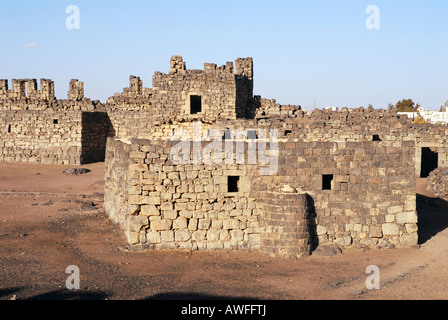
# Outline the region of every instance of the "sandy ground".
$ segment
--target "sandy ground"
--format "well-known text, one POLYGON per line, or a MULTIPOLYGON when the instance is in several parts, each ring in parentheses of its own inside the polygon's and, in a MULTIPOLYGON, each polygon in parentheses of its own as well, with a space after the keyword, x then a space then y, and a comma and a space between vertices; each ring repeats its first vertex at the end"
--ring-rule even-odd
POLYGON ((395 249, 347 249, 341 254, 329 256, 315 255, 299 260, 271 258, 255 252, 132 252, 128 250, 124 236, 117 226, 108 219, 102 207, 104 163, 83 166, 92 172, 76 176, 66 176, 61 172, 70 166, 0 163, 0 300, 53 299, 137 300, 144 299, 231 299, 300 300, 363 300, 448 299, 448 204, 426 192, 426 181, 420 178, 417 184, 420 238, 421 243, 417 248, 395 249), (67 290, 64 283, 69 275, 65 271, 69 265, 79 266, 81 290, 67 290), (368 265, 379 266, 381 286, 379 290, 368 290, 365 283, 368 276, 365 272, 368 265))

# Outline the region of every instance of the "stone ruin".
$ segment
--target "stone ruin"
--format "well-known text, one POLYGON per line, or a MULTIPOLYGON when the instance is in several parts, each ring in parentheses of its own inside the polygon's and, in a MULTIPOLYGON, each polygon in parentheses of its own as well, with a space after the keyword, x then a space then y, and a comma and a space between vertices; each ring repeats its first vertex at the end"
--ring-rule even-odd
POLYGON ((105 209, 110 218, 121 226, 129 244, 139 249, 230 250, 256 250, 273 256, 290 257, 307 256, 320 245, 335 244, 341 247, 357 246, 378 247, 400 246, 409 247, 418 244, 418 218, 416 208, 416 176, 427 177, 438 167, 448 167, 447 126, 414 123, 392 111, 372 109, 314 110, 306 113, 299 105, 285 105, 253 94, 254 75, 252 58, 238 59, 222 66, 206 63, 203 70, 189 70, 181 56, 172 56, 169 73, 155 72, 151 88, 145 88, 139 77, 131 76, 129 87, 111 97, 104 103, 85 98, 83 82, 71 80, 67 101, 54 98, 54 86, 51 80, 42 79, 38 91, 36 79, 12 80, 12 90, 8 90, 8 80, 0 80, 0 161, 66 164, 83 164, 105 160, 105 209))

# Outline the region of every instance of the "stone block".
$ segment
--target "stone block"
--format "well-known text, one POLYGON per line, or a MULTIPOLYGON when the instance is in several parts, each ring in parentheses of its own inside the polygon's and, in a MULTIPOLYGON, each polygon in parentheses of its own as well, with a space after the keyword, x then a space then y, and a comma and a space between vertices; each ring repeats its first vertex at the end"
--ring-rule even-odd
POLYGON ((209 229, 211 224, 211 220, 209 219, 199 219, 198 224, 198 229, 203 230, 207 230, 209 229))
POLYGON ((187 227, 187 219, 182 217, 179 217, 173 221, 173 229, 186 229, 187 227))
POLYGON ((399 233, 399 229, 398 225, 391 223, 387 223, 382 225, 382 231, 385 236, 388 235, 398 235, 399 233))
POLYGON ((143 228, 147 226, 149 226, 149 222, 148 217, 144 216, 130 216, 130 215, 126 217, 126 227, 129 231, 133 232, 137 232, 141 230, 143 228))
POLYGON ((190 231, 194 231, 198 229, 198 219, 191 218, 190 220, 189 218, 188 224, 188 228, 190 231))
POLYGON ((156 244, 161 243, 161 236, 160 232, 150 231, 149 230, 146 234, 146 240, 148 244, 156 244))
POLYGON ((399 245, 405 247, 410 247, 414 246, 418 244, 418 234, 416 233, 412 233, 414 234, 405 234, 399 237, 399 245))
POLYGON ((160 208, 160 209, 165 211, 166 210, 173 210, 174 208, 173 203, 171 202, 163 202, 165 203, 161 203, 160 208))
POLYGON ((260 234, 249 234, 248 237, 248 241, 251 246, 257 246, 261 244, 261 238, 260 234))
POLYGON ((327 234, 327 228, 325 226, 317 225, 316 230, 318 236, 321 236, 327 234))
POLYGON ((212 243, 207 243, 207 249, 210 250, 219 250, 224 248, 224 244, 221 242, 210 242, 212 243))
POLYGON ((164 230, 166 231, 161 231, 161 241, 164 242, 174 242, 174 232, 170 230, 164 230))
POLYGON ((155 205, 144 205, 140 207, 142 208, 141 209, 140 214, 144 216, 158 216, 160 215, 160 211, 157 209, 155 205))
POLYGON ((139 243, 140 237, 140 233, 138 232, 132 232, 128 230, 126 230, 125 233, 125 235, 127 239, 128 244, 132 245, 137 244, 139 243))
POLYGON ((381 226, 371 226, 369 229, 369 237, 372 238, 382 238, 383 235, 382 228, 381 226))
POLYGON ((208 230, 206 236, 207 240, 210 242, 216 241, 219 240, 220 231, 218 230, 208 230))
POLYGON ((396 221, 398 224, 417 223, 418 221, 418 217, 416 212, 404 212, 397 214, 396 221))
POLYGON ((228 241, 230 237, 229 232, 228 230, 220 230, 220 234, 219 237, 220 241, 228 241))
POLYGON ((194 241, 201 242, 205 240, 206 236, 206 231, 204 230, 197 230, 192 233, 192 238, 194 241))
POLYGON ((187 230, 183 229, 185 230, 179 230, 175 231, 175 241, 178 242, 183 242, 187 241, 191 239, 191 233, 187 230))
POLYGON ((251 191, 251 180, 249 177, 245 176, 244 176, 240 178, 239 183, 239 191, 242 192, 247 193, 251 191))
POLYGON ((391 206, 393 207, 388 207, 387 209, 387 213, 390 214, 395 214, 403 212, 404 207, 402 206, 391 206))
POLYGON ((165 210, 167 211, 163 211, 163 216, 165 219, 169 219, 174 220, 177 218, 178 214, 177 210, 165 210))
POLYGON ((244 232, 242 230, 237 229, 235 230, 231 230, 230 232, 232 241, 243 241, 244 237, 244 232))
POLYGON ((151 221, 150 228, 150 230, 155 231, 170 230, 172 225, 172 220, 166 219, 161 219, 163 220, 159 220, 151 221))
POLYGON ((415 223, 410 223, 412 224, 407 224, 405 225, 406 231, 408 234, 417 233, 418 231, 418 225, 415 223))

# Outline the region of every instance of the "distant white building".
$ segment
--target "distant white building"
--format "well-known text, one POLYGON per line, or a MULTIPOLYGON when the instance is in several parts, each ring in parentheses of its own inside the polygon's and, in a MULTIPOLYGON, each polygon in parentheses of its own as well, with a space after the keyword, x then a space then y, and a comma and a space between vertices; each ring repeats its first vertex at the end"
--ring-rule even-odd
POLYGON ((409 116, 408 117, 408 118, 413 119, 420 116, 421 117, 426 121, 433 124, 438 123, 448 124, 448 112, 444 112, 430 111, 429 110, 425 111, 423 108, 419 108, 417 112, 400 112, 397 114, 409 116))

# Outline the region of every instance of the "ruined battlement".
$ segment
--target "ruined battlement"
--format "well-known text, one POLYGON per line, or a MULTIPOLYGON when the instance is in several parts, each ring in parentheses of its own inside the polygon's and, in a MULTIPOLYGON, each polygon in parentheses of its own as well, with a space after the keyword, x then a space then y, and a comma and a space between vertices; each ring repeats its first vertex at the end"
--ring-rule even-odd
POLYGON ((240 59, 235 60, 235 69, 233 62, 228 62, 219 68, 216 64, 204 63, 204 70, 188 70, 181 56, 172 56, 169 74, 158 72, 153 75, 152 102, 152 109, 157 111, 163 107, 165 114, 169 114, 173 117, 185 117, 189 119, 200 118, 204 116, 211 116, 217 119, 227 119, 246 118, 251 108, 251 100, 253 96, 253 67, 252 58, 240 59))
POLYGON ((130 84, 129 87, 124 88, 122 93, 115 93, 113 97, 108 98, 106 102, 105 107, 108 111, 139 111, 137 110, 147 111, 151 110, 152 93, 152 89, 149 89, 143 86, 143 82, 139 77, 131 75, 129 80, 130 84))
POLYGON ((76 79, 70 81, 67 99, 59 100, 54 97, 54 83, 42 78, 39 90, 36 79, 12 80, 11 90, 7 80, 0 80, 0 161, 69 164, 82 164, 99 161, 106 162, 105 209, 109 216, 122 227, 130 244, 152 249, 218 250, 257 250, 273 256, 295 257, 306 256, 319 244, 334 243, 342 247, 354 245, 371 247, 412 246, 418 242, 415 185, 415 176, 426 177, 438 167, 448 167, 448 127, 444 125, 414 124, 408 118, 387 110, 368 108, 303 111, 300 105, 282 105, 273 100, 253 95, 253 58, 240 58, 221 66, 205 62, 203 70, 188 70, 182 56, 172 56, 168 73, 154 72, 151 88, 146 88, 139 76, 130 75, 128 87, 110 97, 105 104, 84 97, 84 83, 76 79), (221 162, 188 162, 195 158, 194 149, 202 155, 214 147, 219 151, 207 160, 221 158, 221 162), (249 160, 249 150, 276 163, 249 160), (171 151, 179 143, 189 147, 188 153, 180 155, 171 151), (235 153, 225 150, 230 144, 235 153), (190 144, 195 139, 202 143, 190 144))
POLYGON ((40 79, 40 89, 38 89, 37 79, 12 79, 12 89, 8 90, 8 80, 0 80, 0 110, 52 110, 56 112, 62 110, 96 111, 105 109, 98 100, 92 101, 84 96, 84 83, 74 79, 70 81, 68 94, 67 95, 68 99, 58 99, 55 97, 54 82, 49 79, 40 79))
POLYGON ((80 82, 76 79, 72 79, 70 82, 68 94, 68 99, 72 101, 79 101, 83 99, 84 99, 84 83, 82 82, 80 82))
POLYGON ((12 79, 12 88, 10 91, 8 88, 8 80, 2 79, 4 80, 0 80, 0 100, 11 100, 16 101, 25 99, 34 100, 41 100, 50 101, 55 99, 54 92, 54 84, 52 80, 46 79, 40 79, 40 85, 41 89, 38 91, 37 80, 35 79, 12 79))

